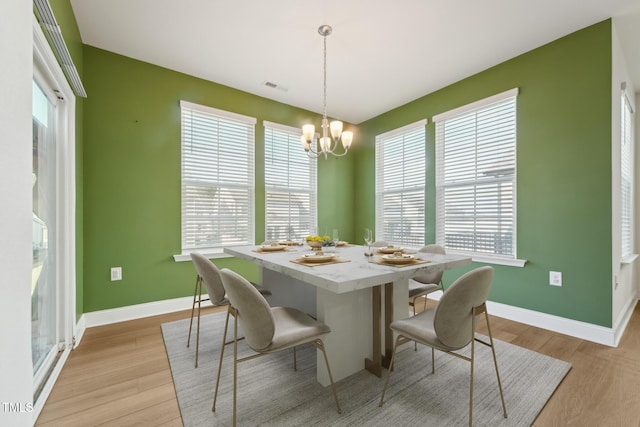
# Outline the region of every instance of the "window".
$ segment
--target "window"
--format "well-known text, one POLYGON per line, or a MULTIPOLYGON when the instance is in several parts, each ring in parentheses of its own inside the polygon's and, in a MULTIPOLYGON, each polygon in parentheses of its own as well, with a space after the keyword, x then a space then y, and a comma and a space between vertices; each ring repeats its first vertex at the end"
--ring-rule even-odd
POLYGON ((265 121, 265 218, 266 240, 272 240, 289 239, 296 240, 308 235, 311 229, 315 229, 317 221, 317 160, 309 158, 304 150, 300 146, 300 133, 299 129, 265 121))
POLYGON ((375 137, 376 187, 376 240, 382 240, 402 245, 419 246, 425 245, 425 184, 426 150, 425 130, 426 120, 423 120, 375 137))
POLYGON ((493 262, 499 258, 514 259, 516 254, 515 216, 516 200, 516 99, 518 90, 514 89, 433 117, 436 124, 436 241, 451 252, 464 252, 481 259, 488 256, 493 262))
POLYGON ((633 215, 633 179, 632 162, 633 156, 631 131, 633 118, 633 109, 624 89, 621 98, 621 255, 622 259, 630 257, 633 251, 632 236, 633 231, 632 227, 633 215))
POLYGON ((34 80, 32 84, 33 114, 33 141, 32 145, 33 157, 32 173, 33 181, 33 226, 32 245, 33 255, 31 288, 33 298, 39 304, 32 304, 32 352, 34 372, 38 372, 45 365, 48 358, 53 359, 57 353, 58 331, 56 320, 59 308, 55 296, 60 285, 57 279, 57 262, 58 236, 56 224, 58 212, 56 200, 60 189, 56 184, 57 179, 61 176, 56 159, 57 153, 61 149, 57 140, 59 133, 56 127, 59 102, 52 88, 39 84, 34 80))
POLYGON ((256 119, 187 102, 181 100, 182 148, 182 250, 183 254, 196 250, 205 252, 232 245, 253 244, 254 238, 254 131, 256 119))

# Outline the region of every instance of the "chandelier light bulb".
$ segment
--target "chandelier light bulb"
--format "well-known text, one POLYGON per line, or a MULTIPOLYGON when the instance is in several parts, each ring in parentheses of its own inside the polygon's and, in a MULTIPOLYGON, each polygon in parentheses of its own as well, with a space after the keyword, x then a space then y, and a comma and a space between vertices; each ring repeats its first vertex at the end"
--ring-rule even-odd
POLYGON ((340 121, 332 121, 330 124, 330 130, 331 136, 334 140, 335 141, 339 140, 342 133, 343 125, 344 124, 340 121))
POLYGON ((345 153, 350 147, 353 139, 353 132, 349 131, 346 131, 342 133, 342 139, 341 139, 343 147, 345 149, 345 153))
POLYGON ((314 140, 315 134, 315 126, 311 124, 307 124, 303 126, 303 136, 309 143, 314 140))

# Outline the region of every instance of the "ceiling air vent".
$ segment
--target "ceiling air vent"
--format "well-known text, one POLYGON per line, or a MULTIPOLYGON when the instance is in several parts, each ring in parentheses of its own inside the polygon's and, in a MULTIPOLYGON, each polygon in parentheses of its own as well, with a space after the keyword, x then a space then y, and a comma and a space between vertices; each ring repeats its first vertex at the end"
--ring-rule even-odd
POLYGON ((289 89, 285 87, 269 81, 265 81, 264 83, 263 81, 263 85, 273 89, 275 89, 285 92, 289 91, 287 90, 289 89))

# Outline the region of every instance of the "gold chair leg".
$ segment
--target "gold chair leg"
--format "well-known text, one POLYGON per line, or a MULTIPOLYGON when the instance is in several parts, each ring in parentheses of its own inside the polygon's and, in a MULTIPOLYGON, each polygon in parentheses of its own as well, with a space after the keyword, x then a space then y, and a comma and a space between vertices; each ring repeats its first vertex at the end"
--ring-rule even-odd
POLYGON ((487 311, 485 309, 485 317, 490 343, 490 345, 492 352, 494 363, 500 394, 503 410, 503 414, 504 418, 507 418, 507 414, 500 377, 498 367, 497 361, 494 344, 492 337, 488 315, 487 311))
POLYGON ((224 353, 224 349, 226 344, 226 340, 228 328, 229 319, 230 315, 230 309, 228 308, 226 316, 224 331, 222 341, 220 356, 218 369, 215 389, 213 403, 212 407, 212 411, 215 412, 215 408, 216 404, 218 391, 219 387, 220 377, 221 370, 224 353))
POLYGON ((473 395, 474 369, 475 335, 474 330, 475 332, 475 312, 472 318, 472 334, 471 345, 470 368, 470 386, 469 409, 469 427, 473 426, 472 425, 472 415, 473 395))
POLYGON ((431 348, 432 356, 432 374, 436 373, 435 372, 435 351, 434 347, 431 348))
POLYGON ((196 280, 194 292, 192 307, 188 336, 187 347, 191 346, 190 345, 190 339, 192 328, 193 319, 196 301, 196 297, 198 289, 199 279, 199 275, 196 275, 196 280))
POLYGON ((401 337, 399 334, 394 344, 393 350, 385 381, 379 405, 380 408, 383 404, 384 400, 384 396, 388 385, 389 380, 393 366, 394 361, 397 347, 401 337))
MULTIPOLYGON (((330 368, 328 360, 323 341, 321 339, 317 339, 314 343, 313 341, 314 346, 322 351, 324 358, 325 363, 328 373, 330 380, 333 393, 337 408, 337 411, 340 415, 342 412, 339 403, 338 399, 337 392, 330 368)), ((295 346, 294 351, 295 353, 295 346)))
POLYGON ((293 358, 294 362, 293 367, 294 367, 294 371, 297 371, 297 358, 296 347, 293 347, 293 358))
MULTIPOLYGON (((412 305, 413 311, 413 316, 416 316, 416 310, 415 306, 416 302, 416 298, 414 298, 411 305, 412 305)), ((418 342, 414 341, 414 351, 417 351, 417 343, 418 342)), ((425 302, 425 309, 426 307, 426 300, 425 302)))
POLYGON ((200 279, 199 277, 198 284, 198 299, 197 297, 198 303, 197 323, 196 344, 196 350, 195 365, 196 369, 198 367, 199 347, 199 339, 200 325, 201 303, 202 281, 201 277, 200 279))
POLYGON ((238 363, 237 354, 237 327, 238 323, 236 317, 236 321, 234 321, 234 360, 233 383, 233 426, 236 427, 237 399, 237 367, 238 363))

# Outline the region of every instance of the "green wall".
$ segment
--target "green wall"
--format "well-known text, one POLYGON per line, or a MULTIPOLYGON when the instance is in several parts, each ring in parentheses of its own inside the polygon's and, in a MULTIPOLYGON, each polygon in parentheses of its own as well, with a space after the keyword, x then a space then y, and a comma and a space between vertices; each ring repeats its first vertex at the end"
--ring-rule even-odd
MULTIPOLYGON (((434 156, 435 126, 430 119, 434 115, 515 87, 520 88, 517 105, 517 257, 528 261, 524 268, 497 266, 490 300, 611 328, 611 195, 611 21, 607 20, 572 34, 484 71, 370 120, 360 125, 362 141, 356 156, 356 231, 374 225, 374 135, 429 117, 427 128, 427 200, 426 205, 427 243, 435 240, 435 169, 434 156), (549 286, 549 270, 563 272, 563 287, 549 286)), ((448 284, 461 273, 447 272, 445 279, 448 284)))
MULTIPOLYGON (((84 98, 76 97, 75 133, 76 167, 75 166, 76 180, 76 294, 76 316, 77 320, 84 312, 83 301, 83 286, 84 264, 83 260, 84 250, 83 229, 84 225, 83 206, 83 126, 84 98)), ((68 49, 81 80, 83 79, 83 45, 75 17, 69 0, 48 0, 60 27, 68 49)))
MULTIPOLYGON (((195 270, 190 262, 175 263, 172 256, 181 252, 180 115, 179 103, 181 99, 258 118, 256 137, 256 243, 264 240, 264 178, 263 119, 297 127, 309 120, 320 121, 320 117, 313 113, 92 47, 84 46, 84 81, 89 97, 85 102, 84 135, 84 312, 192 295, 195 270), (110 267, 123 267, 123 281, 111 282, 109 276, 110 267)), ((319 230, 339 228, 345 238, 350 239, 353 233, 354 158, 319 160, 319 230)), ((252 281, 258 279, 258 270, 254 265, 237 259, 215 259, 217 266, 235 269, 252 281)))

